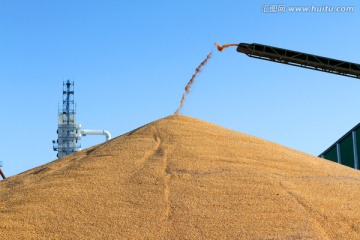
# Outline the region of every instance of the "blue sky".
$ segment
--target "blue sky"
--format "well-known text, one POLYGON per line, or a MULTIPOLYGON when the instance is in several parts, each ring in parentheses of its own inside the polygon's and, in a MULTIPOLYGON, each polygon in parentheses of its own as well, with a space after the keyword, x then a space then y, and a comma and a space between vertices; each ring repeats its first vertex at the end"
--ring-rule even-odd
MULTIPOLYGON (((68 79, 74 80, 78 122, 86 129, 108 129, 114 137, 118 136, 151 121, 170 115, 177 109, 186 84, 197 66, 211 50, 215 51, 213 57, 197 78, 183 109, 182 114, 205 120, 231 129, 260 137, 311 154, 318 155, 351 128, 360 121, 359 80, 253 59, 236 52, 236 48, 230 48, 221 53, 215 50, 213 42, 228 43, 259 43, 360 63, 360 33, 358 29, 360 5, 357 1, 296 1, 258 0, 254 1, 174 0, 170 1, 88 0, 0 0, 0 41, 1 123, 0 154, 4 172, 8 177, 56 159, 56 152, 52 151, 52 140, 56 138, 58 104, 62 98, 62 82, 68 79), (284 4, 288 6, 354 6, 352 13, 306 12, 263 13, 262 6, 284 4)), ((96 136, 86 136, 81 140, 83 149, 102 142, 105 138, 96 136)))

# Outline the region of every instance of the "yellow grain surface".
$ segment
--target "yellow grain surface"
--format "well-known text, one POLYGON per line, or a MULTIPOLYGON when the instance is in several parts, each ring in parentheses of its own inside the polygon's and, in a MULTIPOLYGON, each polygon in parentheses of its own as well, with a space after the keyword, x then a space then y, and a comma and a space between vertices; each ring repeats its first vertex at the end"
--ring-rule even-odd
POLYGON ((360 239, 360 172, 355 170, 254 137, 226 129, 197 119, 181 116, 171 116, 151 123, 108 142, 38 167, 0 182, 0 235, 2 239, 360 239))

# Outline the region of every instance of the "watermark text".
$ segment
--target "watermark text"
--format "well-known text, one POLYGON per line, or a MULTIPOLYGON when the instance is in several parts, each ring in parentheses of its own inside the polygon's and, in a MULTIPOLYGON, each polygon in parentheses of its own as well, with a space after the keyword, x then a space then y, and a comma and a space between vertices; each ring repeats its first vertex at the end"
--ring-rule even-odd
POLYGON ((318 6, 314 5, 308 6, 289 6, 285 4, 263 4, 260 10, 264 13, 283 13, 287 12, 296 13, 302 13, 306 12, 313 13, 351 13, 355 11, 355 7, 353 6, 334 6, 324 5, 318 6))

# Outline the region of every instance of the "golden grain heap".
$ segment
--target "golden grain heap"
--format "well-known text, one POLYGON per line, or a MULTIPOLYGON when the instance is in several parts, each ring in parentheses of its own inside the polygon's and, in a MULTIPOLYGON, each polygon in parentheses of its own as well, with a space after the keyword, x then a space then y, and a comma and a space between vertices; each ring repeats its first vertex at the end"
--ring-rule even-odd
POLYGON ((182 116, 171 116, 154 122, 105 143, 33 169, 0 182, 0 234, 2 239, 360 239, 360 173, 355 170, 251 136, 233 131, 193 118, 182 116))

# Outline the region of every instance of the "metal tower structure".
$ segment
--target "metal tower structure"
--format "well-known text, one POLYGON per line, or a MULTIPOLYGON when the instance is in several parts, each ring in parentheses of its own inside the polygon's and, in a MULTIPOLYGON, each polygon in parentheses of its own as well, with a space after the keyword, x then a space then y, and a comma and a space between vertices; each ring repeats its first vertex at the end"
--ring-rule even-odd
POLYGON ((58 136, 57 142, 53 141, 54 145, 53 147, 54 151, 58 151, 57 157, 60 158, 67 155, 77 152, 81 150, 81 146, 78 142, 81 136, 80 133, 80 125, 76 124, 76 109, 74 99, 74 82, 70 82, 70 80, 63 83, 63 93, 62 108, 59 108, 58 117, 58 128, 57 132, 58 136))
POLYGON ((91 135, 104 135, 107 141, 111 139, 111 135, 109 131, 105 130, 81 130, 81 124, 76 124, 76 106, 74 100, 74 82, 68 80, 63 83, 63 95, 62 108, 59 107, 58 118, 58 129, 57 131, 58 137, 57 141, 53 140, 53 150, 58 152, 56 157, 60 158, 68 155, 73 153, 81 151, 81 147, 80 140, 82 136, 91 135))

